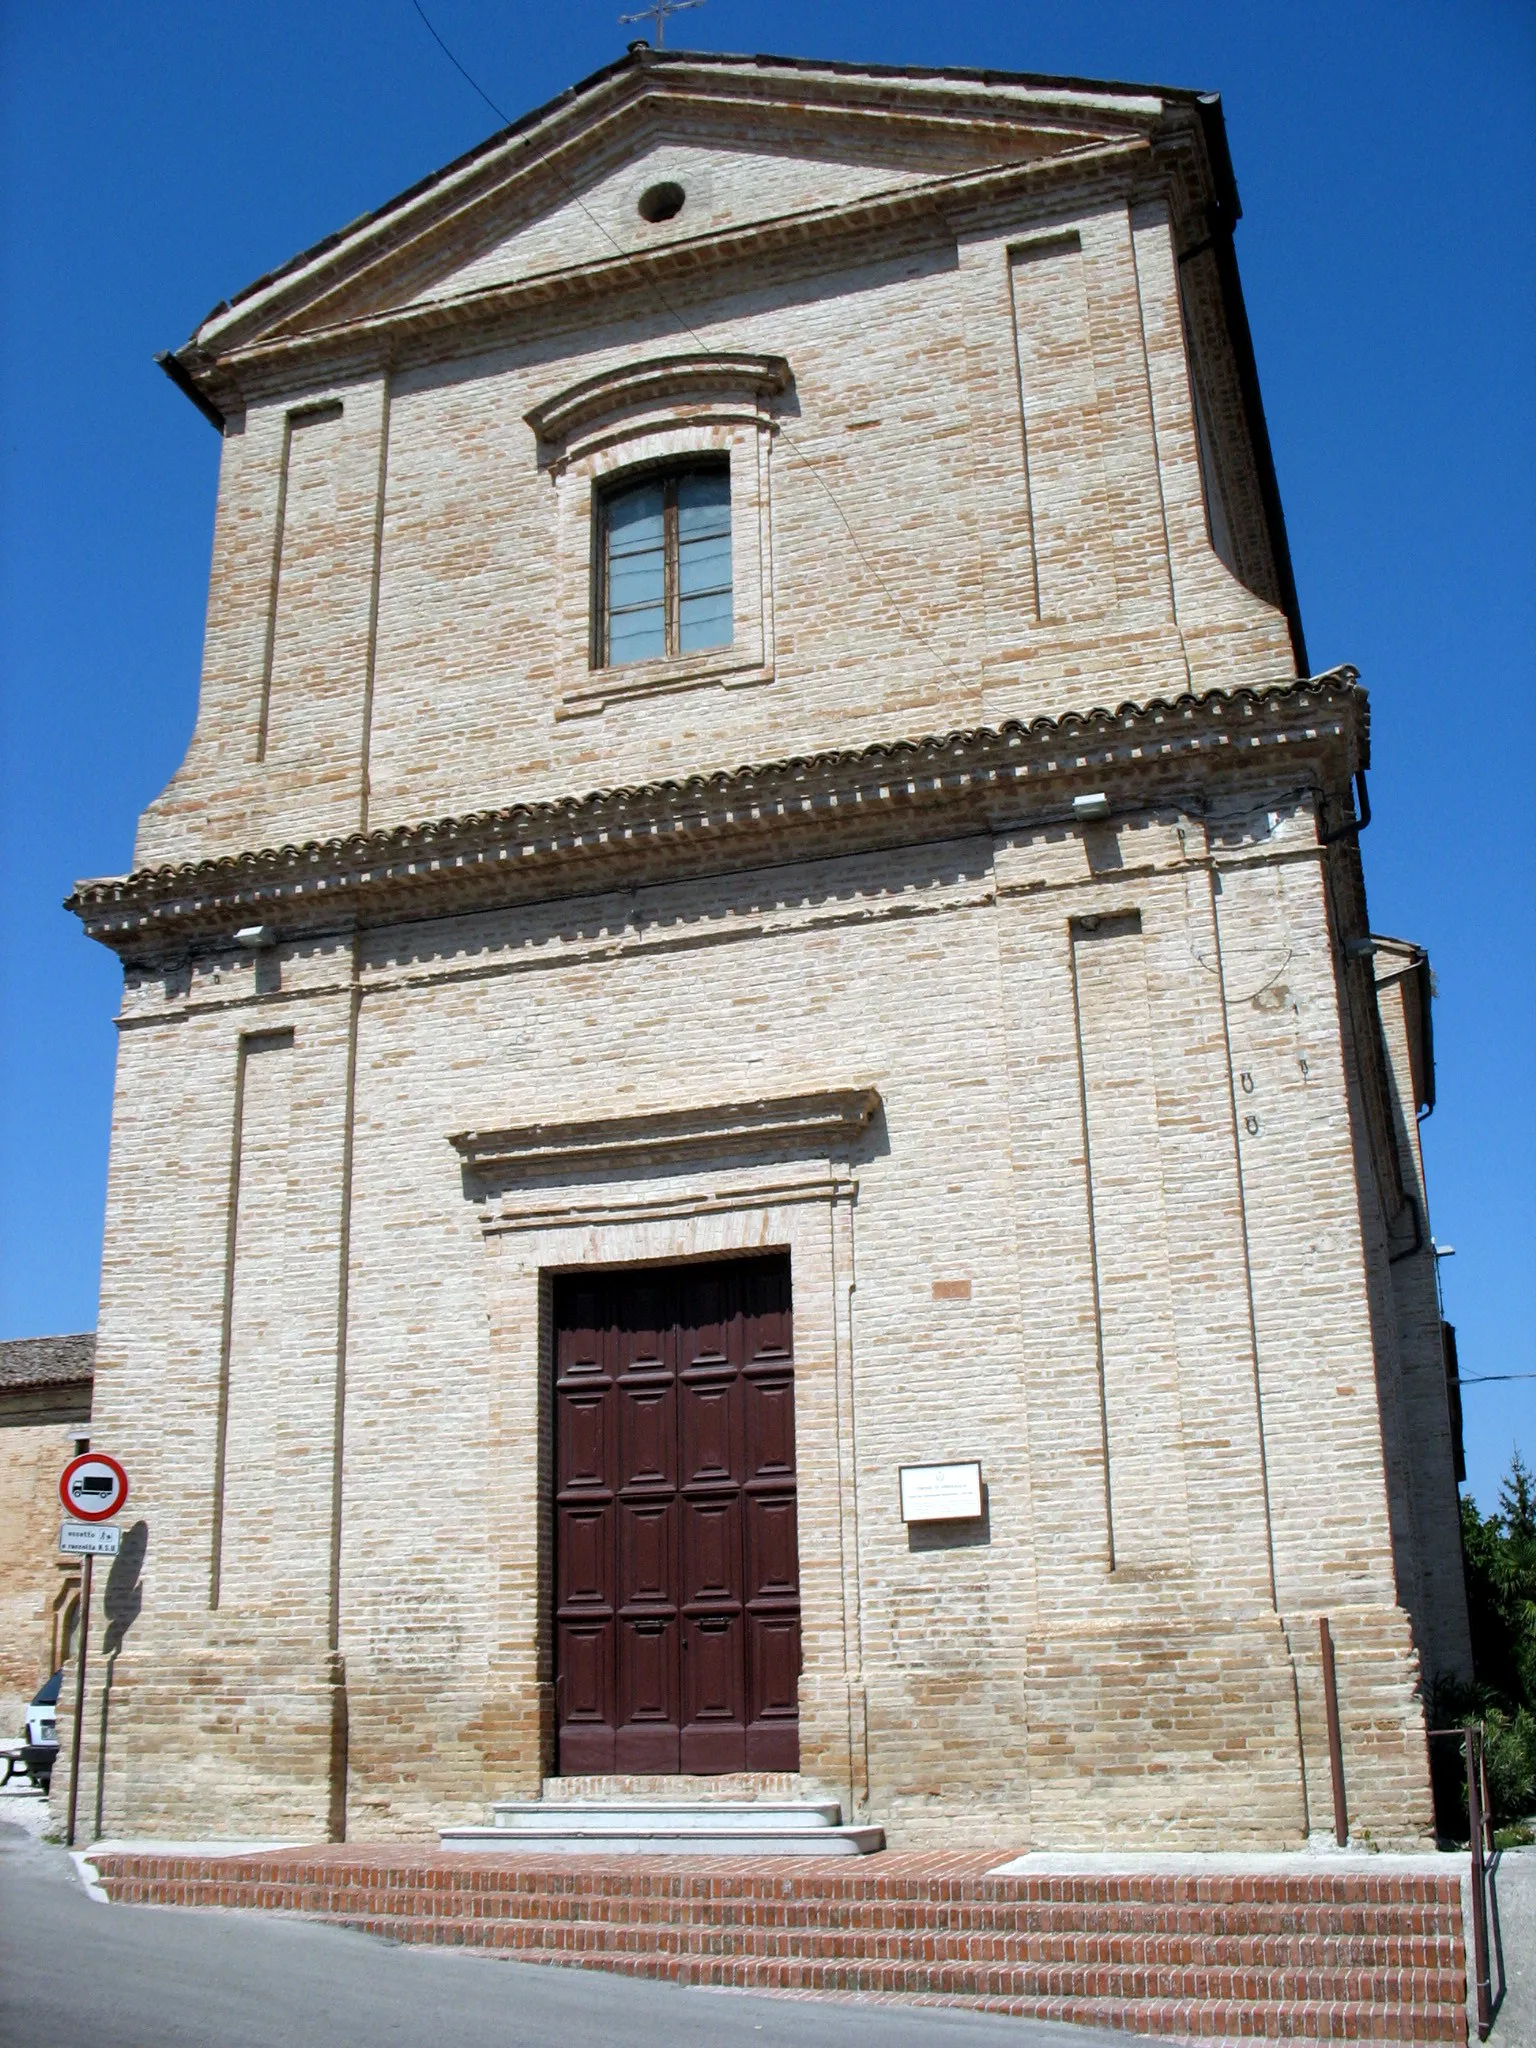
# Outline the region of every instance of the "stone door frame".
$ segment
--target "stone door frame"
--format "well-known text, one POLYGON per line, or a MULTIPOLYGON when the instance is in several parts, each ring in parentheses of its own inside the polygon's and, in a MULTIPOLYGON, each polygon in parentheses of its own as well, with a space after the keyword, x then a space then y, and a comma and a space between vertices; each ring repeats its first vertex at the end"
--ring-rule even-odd
MULTIPOLYGON (((803 1666, 800 1681, 800 1781, 807 1791, 839 1797, 850 1814, 867 1809, 867 1729, 862 1672, 852 1304, 857 1178, 832 1160, 798 1158, 792 1165, 695 1158, 679 1143, 679 1155, 620 1164, 583 1146, 566 1154, 567 1180, 547 1144, 539 1147, 537 1186, 522 1174, 484 1199, 479 1218, 488 1257, 492 1431, 506 1483, 487 1533, 498 1556, 490 1661, 494 1680, 509 1703, 507 1793, 535 1797, 554 1768, 553 1276, 585 1267, 638 1267, 764 1252, 790 1254, 794 1334, 803 1666)), ((506 1154, 468 1134, 456 1139, 468 1181, 503 1179, 506 1154)), ((768 1150, 779 1136, 770 1122, 755 1129, 753 1151, 768 1150)), ((871 1089, 857 1128, 862 1131, 879 1100, 871 1089)))

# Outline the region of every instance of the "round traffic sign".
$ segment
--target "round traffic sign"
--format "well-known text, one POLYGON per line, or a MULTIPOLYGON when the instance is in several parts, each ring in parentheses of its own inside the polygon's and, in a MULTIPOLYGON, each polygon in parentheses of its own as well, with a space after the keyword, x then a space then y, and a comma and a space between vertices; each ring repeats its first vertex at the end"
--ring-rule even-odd
POLYGON ((74 1519, 90 1522, 101 1522, 118 1513, 126 1503, 129 1491, 128 1477, 122 1465, 115 1459, 103 1453, 90 1452, 75 1458, 66 1467, 59 1480, 59 1492, 65 1511, 74 1519))

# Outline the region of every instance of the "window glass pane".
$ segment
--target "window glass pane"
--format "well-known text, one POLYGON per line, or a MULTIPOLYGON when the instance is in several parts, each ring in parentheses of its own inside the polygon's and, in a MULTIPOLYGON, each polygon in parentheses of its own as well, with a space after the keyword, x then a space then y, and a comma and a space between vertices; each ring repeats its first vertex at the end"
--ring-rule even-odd
POLYGON ((684 538, 709 533, 730 533, 729 500, 729 475, 725 469, 688 473, 679 479, 677 494, 680 536, 684 538))
POLYGON ((664 611, 659 605, 611 617, 609 624, 608 661, 614 664, 656 657, 665 653, 664 611))
POLYGON ((710 590, 731 588, 731 550, 729 533, 696 540, 683 540, 679 552, 679 589, 684 596, 710 590))
POLYGON ((678 532, 679 649, 682 653, 732 644, 733 633, 729 474, 723 470, 709 470, 682 476, 677 487, 678 532))
POLYGON ((653 658, 665 653, 663 486, 658 482, 639 486, 615 496, 607 506, 607 661, 617 663, 653 658))
POLYGON ((614 496, 609 502, 607 515, 610 553, 617 554, 661 546, 663 533, 663 491, 660 483, 637 487, 614 496))
POLYGON ((610 563, 608 597, 610 613, 614 614, 637 605, 661 604, 663 595, 663 560, 661 549, 642 554, 614 557, 610 563))
POLYGON ((731 645, 733 637, 732 566, 729 471, 713 466, 631 486, 608 499, 604 511, 604 607, 607 639, 602 658, 610 665, 665 657, 671 644, 680 653, 731 645), (669 628, 669 586, 674 617, 669 628), (668 514, 668 502, 675 504, 675 519, 668 514))
POLYGON ((680 650, 684 652, 731 645, 733 637, 731 592, 727 589, 700 596, 682 598, 680 605, 680 650))

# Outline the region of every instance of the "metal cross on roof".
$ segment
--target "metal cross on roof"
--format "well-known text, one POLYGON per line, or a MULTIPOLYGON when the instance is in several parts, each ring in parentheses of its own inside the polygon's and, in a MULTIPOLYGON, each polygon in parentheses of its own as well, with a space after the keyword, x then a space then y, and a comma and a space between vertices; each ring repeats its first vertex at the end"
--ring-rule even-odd
POLYGON ((617 18, 622 26, 644 21, 653 21, 655 25, 655 41, 658 49, 664 46, 665 21, 672 15, 704 4, 704 0, 654 0, 652 5, 635 12, 625 14, 617 18))

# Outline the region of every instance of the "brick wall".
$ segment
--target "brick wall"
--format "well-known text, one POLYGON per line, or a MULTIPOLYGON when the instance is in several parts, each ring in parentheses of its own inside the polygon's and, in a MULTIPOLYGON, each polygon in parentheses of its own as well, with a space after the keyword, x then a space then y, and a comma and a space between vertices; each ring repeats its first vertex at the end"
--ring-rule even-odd
POLYGON ((119 1676, 109 1780, 115 1826, 316 1831, 329 1817, 343 1669, 352 1828, 417 1832, 540 1781, 547 1764, 539 1573, 548 1548, 531 1449, 540 1425, 539 1272, 580 1259, 638 1261, 785 1242, 794 1249, 806 1630, 806 1780, 883 1819, 897 1840, 952 1839, 957 1828, 1036 1842, 1299 1840, 1330 1813, 1315 1617, 1330 1614, 1338 1648, 1351 1814, 1379 1840, 1419 1840, 1428 1824, 1415 1651, 1396 1593, 1331 941, 1311 819, 1253 792, 1220 826, 1169 809, 1086 828, 1024 830, 398 929, 362 941, 351 1134, 340 1522, 332 1522, 350 946, 286 950, 263 996, 248 966, 205 988, 145 979, 128 998, 97 1384, 97 1435, 127 1455, 151 1530, 144 1615, 119 1676), (881 1090, 880 1130, 839 1168, 857 1199, 785 1208, 771 1160, 569 1181, 480 1203, 465 1186, 450 1132, 861 1083, 881 1090), (914 1550, 897 1515, 896 1466, 932 1455, 981 1458, 990 1513, 978 1541, 914 1550), (272 1226, 246 1185, 261 1170, 286 1223, 258 1263, 266 1341, 247 1343, 246 1259, 272 1226), (677 1203, 737 1201, 731 1226, 633 1220, 661 1192, 677 1203), (284 1148, 254 1128, 278 1103, 252 1064, 281 1062, 284 1148), (145 1193, 157 1148, 174 1143, 182 1171, 145 1193), (208 1607, 216 1510, 226 1551, 219 1607, 208 1607), (1150 1352, 1160 1377, 1143 1413, 1139 1375, 1150 1352), (827 1263, 833 1216, 848 1245, 827 1263))

